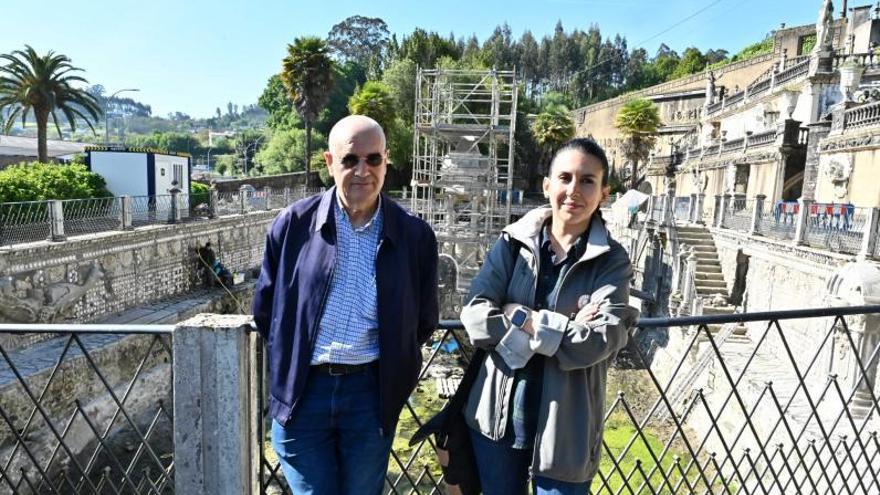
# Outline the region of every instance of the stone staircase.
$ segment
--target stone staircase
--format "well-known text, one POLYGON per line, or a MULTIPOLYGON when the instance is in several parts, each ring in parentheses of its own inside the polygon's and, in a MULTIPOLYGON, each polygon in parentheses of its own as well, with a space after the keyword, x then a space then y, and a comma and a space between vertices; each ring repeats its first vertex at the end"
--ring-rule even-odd
MULTIPOLYGON (((695 277, 695 286, 697 295, 703 299, 703 315, 731 314, 735 312, 735 306, 728 304, 728 286, 724 278, 714 241, 710 232, 704 226, 680 225, 676 227, 681 249, 692 248, 696 256, 697 266, 695 277)), ((731 338, 736 339, 745 335, 746 327, 741 325, 735 329, 731 338)), ((709 325, 709 329, 715 334, 720 330, 721 325, 709 325)))

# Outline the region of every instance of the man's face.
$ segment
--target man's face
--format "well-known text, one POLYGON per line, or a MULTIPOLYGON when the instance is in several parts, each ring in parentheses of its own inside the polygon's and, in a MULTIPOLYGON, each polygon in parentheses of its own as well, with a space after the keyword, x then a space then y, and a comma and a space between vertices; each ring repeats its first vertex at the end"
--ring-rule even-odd
POLYGON ((383 185, 387 167, 387 153, 384 136, 376 130, 365 130, 358 132, 354 132, 349 136, 345 136, 334 143, 329 151, 324 153, 325 160, 336 185, 340 199, 346 208, 357 211, 371 208, 375 204, 383 185))

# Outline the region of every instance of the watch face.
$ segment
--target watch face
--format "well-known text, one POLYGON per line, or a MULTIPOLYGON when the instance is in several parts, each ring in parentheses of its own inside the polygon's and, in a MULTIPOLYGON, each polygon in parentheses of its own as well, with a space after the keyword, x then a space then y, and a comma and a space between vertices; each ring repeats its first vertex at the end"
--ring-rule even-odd
POLYGON ((526 321, 527 316, 527 312, 521 308, 519 308, 513 313, 511 321, 516 327, 521 327, 526 321))

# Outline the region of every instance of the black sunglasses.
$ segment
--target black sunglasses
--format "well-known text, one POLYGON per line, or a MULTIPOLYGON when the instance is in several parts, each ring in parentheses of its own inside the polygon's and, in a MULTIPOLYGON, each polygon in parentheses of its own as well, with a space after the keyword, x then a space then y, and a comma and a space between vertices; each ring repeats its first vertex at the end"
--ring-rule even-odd
MULTIPOLYGON (((345 168, 353 168, 357 166, 361 159, 358 155, 352 154, 346 154, 340 161, 345 168)), ((364 157, 365 162, 372 167, 380 166, 384 160, 383 154, 379 153, 373 153, 364 157)))

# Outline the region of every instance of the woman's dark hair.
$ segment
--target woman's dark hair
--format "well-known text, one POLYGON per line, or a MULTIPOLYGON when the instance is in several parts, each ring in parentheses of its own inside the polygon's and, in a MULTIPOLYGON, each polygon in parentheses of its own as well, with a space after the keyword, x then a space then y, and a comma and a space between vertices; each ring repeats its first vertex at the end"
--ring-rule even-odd
POLYGON ((555 152, 548 166, 546 175, 550 176, 553 164, 558 155, 565 151, 571 150, 575 150, 587 155, 591 155, 598 159, 602 167, 602 187, 607 186, 609 181, 609 163, 604 150, 592 138, 574 138, 561 145, 555 152))

